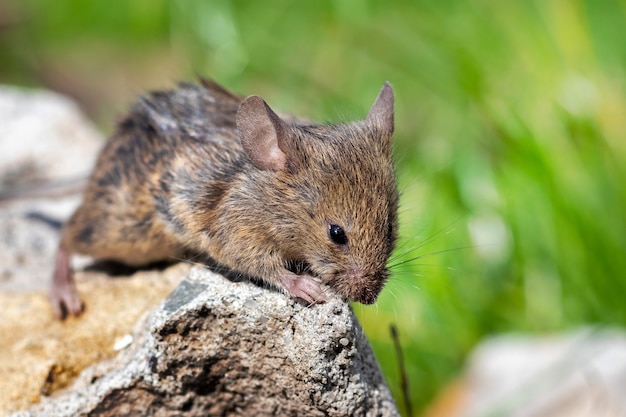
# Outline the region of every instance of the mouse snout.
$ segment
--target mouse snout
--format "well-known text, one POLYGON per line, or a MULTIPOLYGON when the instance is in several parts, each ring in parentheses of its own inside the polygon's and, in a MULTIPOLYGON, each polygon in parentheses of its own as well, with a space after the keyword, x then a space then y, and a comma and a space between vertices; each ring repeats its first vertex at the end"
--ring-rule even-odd
POLYGON ((372 273, 359 268, 350 268, 335 279, 334 286, 339 294, 351 301, 355 301, 364 304, 374 304, 386 281, 387 275, 386 271, 372 273))

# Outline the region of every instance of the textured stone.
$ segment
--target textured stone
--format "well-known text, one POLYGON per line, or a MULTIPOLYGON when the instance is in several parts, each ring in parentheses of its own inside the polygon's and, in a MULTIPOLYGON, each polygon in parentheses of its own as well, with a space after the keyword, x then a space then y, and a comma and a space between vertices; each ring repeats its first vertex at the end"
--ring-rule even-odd
POLYGON ((176 286, 189 269, 189 265, 179 264, 162 271, 140 271, 129 277, 111 277, 101 272, 80 272, 76 274, 78 289, 87 308, 83 316, 60 321, 54 318, 45 292, 0 292, 0 304, 3 310, 0 319, 0 416, 23 409, 58 391, 72 382, 81 371, 92 364, 114 357, 127 340, 138 320, 161 303, 176 286))
POLYGON ((87 119, 83 116, 74 102, 67 98, 49 91, 31 90, 7 86, 0 86, 0 186, 11 187, 20 185, 52 180, 59 181, 88 175, 94 163, 97 152, 104 142, 101 136, 87 119))
POLYGON ((115 359, 95 366, 84 372, 69 390, 55 397, 42 399, 42 403, 30 411, 15 416, 117 416, 121 415, 186 416, 225 415, 280 416, 381 416, 398 415, 395 406, 369 345, 348 305, 336 299, 322 305, 305 307, 283 295, 245 283, 235 283, 204 269, 195 267, 158 309, 153 312, 134 332, 132 344, 115 359))

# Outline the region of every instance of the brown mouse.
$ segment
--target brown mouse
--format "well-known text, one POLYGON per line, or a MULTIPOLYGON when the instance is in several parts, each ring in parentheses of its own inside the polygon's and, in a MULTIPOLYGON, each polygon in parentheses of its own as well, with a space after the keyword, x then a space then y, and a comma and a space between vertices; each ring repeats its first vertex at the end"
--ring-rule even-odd
POLYGON ((241 274, 258 278, 310 304, 326 301, 323 285, 346 300, 370 304, 375 301, 389 275, 386 265, 396 241, 398 194, 392 158, 392 135, 394 128, 394 98, 391 86, 385 83, 364 121, 339 124, 312 124, 288 116, 280 117, 258 96, 242 97, 228 91, 211 81, 203 80, 202 85, 182 84, 172 91, 154 92, 138 100, 101 152, 87 186, 83 202, 64 227, 56 260, 51 297, 55 315, 81 314, 82 306, 75 287, 69 261, 73 252, 138 267, 156 261, 182 258, 191 253, 207 255, 217 263, 241 274))

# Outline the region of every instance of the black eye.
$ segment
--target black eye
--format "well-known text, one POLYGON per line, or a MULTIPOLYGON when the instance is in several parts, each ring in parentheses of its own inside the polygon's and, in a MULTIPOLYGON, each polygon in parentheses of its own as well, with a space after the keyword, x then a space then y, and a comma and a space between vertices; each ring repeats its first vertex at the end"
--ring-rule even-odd
POLYGON ((343 245, 347 244, 347 237, 345 233, 345 232, 340 226, 331 224, 330 226, 329 224, 329 236, 331 240, 335 243, 339 245, 343 245))

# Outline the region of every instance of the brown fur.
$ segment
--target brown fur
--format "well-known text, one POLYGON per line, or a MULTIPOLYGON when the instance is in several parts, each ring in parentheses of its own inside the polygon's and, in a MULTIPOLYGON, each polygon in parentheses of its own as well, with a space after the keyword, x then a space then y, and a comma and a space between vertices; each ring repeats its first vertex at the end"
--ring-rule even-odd
POLYGON ((82 204, 66 225, 61 241, 52 294, 56 315, 79 314, 82 309, 72 281, 71 272, 64 263, 71 252, 136 265, 181 257, 189 253, 207 254, 218 263, 243 274, 261 279, 309 302, 322 302, 325 297, 319 283, 325 284, 346 299, 374 303, 388 276, 386 264, 395 244, 398 197, 391 155, 391 137, 393 130, 393 92, 387 83, 364 121, 335 125, 306 124, 291 118, 279 118, 259 97, 253 96, 245 100, 210 81, 204 81, 202 87, 183 83, 174 91, 152 93, 137 102, 99 156, 82 204), (329 238, 329 224, 340 225, 345 231, 349 243, 340 246, 329 238), (304 271, 294 275, 295 266, 304 267, 304 271))

